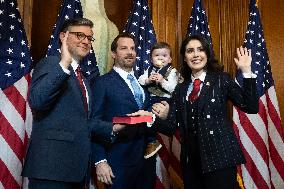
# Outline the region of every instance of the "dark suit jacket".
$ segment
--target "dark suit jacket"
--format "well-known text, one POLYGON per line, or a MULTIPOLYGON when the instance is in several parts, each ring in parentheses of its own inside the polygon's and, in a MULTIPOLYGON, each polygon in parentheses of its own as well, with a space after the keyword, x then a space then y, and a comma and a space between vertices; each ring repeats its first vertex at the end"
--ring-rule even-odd
MULTIPOLYGON (((135 112, 139 110, 138 106, 136 102, 132 93, 127 84, 116 71, 112 70, 110 72, 102 76, 95 81, 94 88, 94 99, 93 101, 94 105, 94 109, 93 113, 98 125, 108 127, 113 124, 111 119, 115 116, 124 116, 127 114, 135 112)), ((141 125, 130 126, 119 132, 114 142, 110 145, 98 144, 94 144, 93 148, 94 152, 94 163, 107 158, 108 163, 112 166, 134 165, 143 160, 143 156, 145 145, 144 135, 146 126, 145 124, 139 124, 141 125)), ((145 102, 148 102, 148 98, 146 94, 146 98, 144 105, 145 107, 145 102)))
MULTIPOLYGON (((81 182, 88 171, 91 149, 91 132, 95 133, 103 138, 107 140, 110 136, 112 129, 111 127, 100 128, 95 125, 90 118, 90 111, 86 112, 83 105, 83 98, 79 83, 71 66, 70 69, 71 75, 66 74, 59 65, 60 58, 56 57, 49 57, 44 59, 38 64, 33 73, 30 91, 29 100, 33 113, 33 127, 22 175, 32 178, 71 182, 81 182)), ((84 80, 89 96, 89 102, 92 102, 92 97, 88 83, 84 80)), ((92 108, 90 105, 89 110, 92 108)))
MULTIPOLYGON (((198 123, 197 134, 199 146, 199 150, 201 159, 201 164, 203 172, 210 172, 219 169, 245 163, 244 157, 233 130, 231 121, 228 119, 227 112, 227 100, 231 100, 235 106, 248 113, 258 113, 258 98, 256 94, 256 79, 243 79, 243 90, 225 73, 207 73, 204 84, 200 93, 198 108, 198 123)), ((181 162, 183 165, 187 163, 188 137, 186 137, 188 132, 187 113, 186 109, 188 104, 186 98, 188 88, 190 81, 181 83, 177 86, 173 94, 173 102, 170 106, 170 113, 166 121, 164 121, 157 119, 156 126, 159 132, 169 135, 173 134, 176 128, 180 128, 181 138, 181 162)))

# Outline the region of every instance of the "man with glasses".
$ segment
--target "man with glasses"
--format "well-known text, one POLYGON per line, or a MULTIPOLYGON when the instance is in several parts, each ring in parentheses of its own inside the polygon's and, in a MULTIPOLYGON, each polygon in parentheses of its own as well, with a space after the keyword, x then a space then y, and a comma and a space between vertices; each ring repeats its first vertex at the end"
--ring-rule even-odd
POLYGON ((91 105, 92 99, 90 93, 90 88, 87 82, 82 75, 80 69, 80 61, 90 52, 93 33, 92 29, 93 23, 89 20, 85 18, 69 19, 63 25, 60 35, 61 49, 61 57, 51 56, 42 59, 37 65, 33 74, 30 90, 29 101, 33 111, 33 128, 22 175, 29 178, 29 189, 85 189, 88 182, 90 167, 91 141, 92 136, 105 141, 111 142, 113 132, 120 130, 119 126, 100 127, 91 120, 91 105))

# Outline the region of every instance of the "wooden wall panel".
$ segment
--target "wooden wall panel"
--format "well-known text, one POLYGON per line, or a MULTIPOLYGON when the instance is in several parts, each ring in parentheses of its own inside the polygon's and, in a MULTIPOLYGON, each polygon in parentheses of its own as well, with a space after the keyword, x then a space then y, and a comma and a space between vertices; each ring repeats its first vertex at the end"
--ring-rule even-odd
POLYGON ((104 3, 106 11, 106 13, 108 17, 112 22, 116 24, 120 33, 122 32, 126 24, 127 19, 131 10, 132 10, 133 5, 133 1, 131 0, 109 0, 105 0, 104 3))
POLYGON ((31 39, 32 21, 32 14, 33 0, 19 0, 17 1, 18 5, 19 11, 21 15, 22 20, 24 25, 25 30, 29 44, 30 46, 31 44, 31 39))
POLYGON ((229 1, 225 0, 220 0, 219 26, 220 28, 219 33, 220 45, 219 43, 220 53, 220 62, 224 65, 225 71, 229 72, 234 78, 236 71, 236 67, 233 58, 236 57, 236 48, 241 46, 244 40, 244 36, 248 19, 248 6, 247 2, 238 0, 233 0, 229 1))
POLYGON ((51 33, 56 20, 58 12, 59 14, 60 6, 63 0, 49 0, 48 3, 46 1, 38 0, 33 0, 33 10, 32 25, 31 40, 32 42, 31 47, 31 51, 34 61, 36 62, 38 61, 45 56, 51 33))
POLYGON ((220 36, 219 34, 221 29, 220 18, 220 13, 221 7, 220 0, 206 0, 208 1, 204 1, 204 7, 206 10, 207 17, 211 34, 213 47, 216 58, 221 61, 222 60, 221 55, 223 55, 219 52, 221 52, 221 41, 220 36))
POLYGON ((162 41, 167 42, 172 48, 172 56, 173 60, 172 63, 176 68, 178 64, 178 41, 176 40, 178 36, 177 37, 178 33, 177 27, 178 29, 178 24, 176 20, 178 19, 177 10, 177 2, 174 0, 172 1, 163 0, 159 1, 152 1, 151 6, 153 21, 153 25, 156 33, 157 41, 161 42, 162 41))

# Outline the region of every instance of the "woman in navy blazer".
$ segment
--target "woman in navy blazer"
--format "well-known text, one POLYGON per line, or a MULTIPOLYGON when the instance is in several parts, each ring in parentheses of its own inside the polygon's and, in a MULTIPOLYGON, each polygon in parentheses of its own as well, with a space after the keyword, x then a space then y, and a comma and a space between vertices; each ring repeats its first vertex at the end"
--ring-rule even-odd
POLYGON ((215 59, 209 42, 205 38, 195 35, 186 38, 183 42, 180 50, 182 61, 181 73, 184 79, 175 89, 172 102, 170 106, 166 102, 158 103, 153 106, 153 113, 158 117, 154 125, 158 131, 171 136, 178 129, 181 135, 181 161, 183 176, 184 188, 189 189, 207 189, 211 188, 226 189, 234 189, 236 185, 236 179, 237 171, 236 166, 245 163, 245 159, 237 139, 234 133, 231 122, 227 114, 227 101, 229 100, 243 111, 250 113, 258 113, 258 99, 256 93, 256 75, 251 73, 251 51, 241 47, 237 49, 238 58, 235 58, 236 65, 243 72, 243 86, 242 88, 230 78, 228 74, 223 72, 223 68, 215 59), (200 79, 200 85, 196 87, 194 85, 196 79, 200 79), (193 94, 196 93, 195 98, 193 94))

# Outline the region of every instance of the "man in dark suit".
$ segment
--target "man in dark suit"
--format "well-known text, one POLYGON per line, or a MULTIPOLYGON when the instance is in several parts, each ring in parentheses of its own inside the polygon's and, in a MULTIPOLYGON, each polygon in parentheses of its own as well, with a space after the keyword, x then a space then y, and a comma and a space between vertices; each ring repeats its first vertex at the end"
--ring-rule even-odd
POLYGON ((24 166, 22 175, 29 178, 29 189, 77 189, 84 188, 89 178, 91 146, 91 134, 98 138, 106 141, 110 141, 112 132, 118 129, 111 126, 107 127, 100 127, 93 122, 90 118, 92 96, 90 94, 90 89, 88 83, 82 76, 80 70, 80 61, 89 53, 93 39, 93 34, 92 30, 93 24, 89 19, 82 18, 68 20, 63 26, 60 34, 61 48, 61 57, 49 57, 45 58, 38 63, 33 74, 30 92, 29 101, 33 111, 33 128, 24 166))
MULTIPOLYGON (((139 111, 144 112, 142 110, 147 102, 147 94, 145 94, 134 75, 133 68, 136 57, 135 44, 135 40, 132 35, 126 34, 119 34, 114 40, 111 46, 111 54, 114 61, 114 67, 110 72, 102 76, 95 81, 94 88, 94 117, 100 126, 110 127, 113 125, 112 118, 116 116, 124 116, 131 113, 139 111)), ((146 123, 126 126, 124 129, 117 133, 115 142, 110 145, 99 144, 97 143, 93 146, 97 176, 99 181, 106 183, 106 187, 109 189, 137 189, 145 187, 148 184, 152 184, 151 189, 155 180, 155 172, 151 171, 152 175, 147 175, 151 181, 145 181, 147 170, 145 170, 145 164, 143 156, 145 148, 145 133, 146 123)), ((152 163, 152 167, 156 166, 152 163)))

